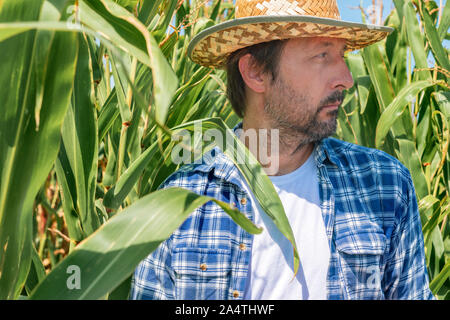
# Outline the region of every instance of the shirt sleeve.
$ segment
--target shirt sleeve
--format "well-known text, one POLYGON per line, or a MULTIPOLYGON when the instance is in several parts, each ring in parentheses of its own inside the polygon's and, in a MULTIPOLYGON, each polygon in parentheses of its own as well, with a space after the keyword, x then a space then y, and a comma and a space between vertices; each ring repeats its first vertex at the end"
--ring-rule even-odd
POLYGON ((386 299, 424 300, 435 299, 429 287, 429 280, 426 265, 422 228, 414 187, 409 171, 404 167, 403 178, 402 194, 407 195, 402 198, 401 205, 397 208, 396 217, 396 225, 391 237, 391 247, 389 256, 386 264, 384 281, 385 295, 386 299))
POLYGON ((135 300, 171 300, 175 299, 174 284, 173 276, 166 266, 171 265, 170 261, 171 261, 170 239, 165 241, 145 259, 138 265, 132 277, 131 286, 130 299, 135 300))

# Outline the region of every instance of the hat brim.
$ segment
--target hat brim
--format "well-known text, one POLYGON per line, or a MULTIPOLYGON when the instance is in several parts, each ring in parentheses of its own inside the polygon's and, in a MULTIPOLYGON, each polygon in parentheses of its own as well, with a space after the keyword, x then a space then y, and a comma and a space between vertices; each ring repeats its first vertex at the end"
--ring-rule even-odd
POLYGON ((324 37, 341 38, 347 40, 347 51, 357 50, 382 40, 395 29, 389 27, 356 23, 333 19, 302 15, 296 16, 290 15, 286 16, 260 16, 240 18, 224 22, 206 29, 201 32, 193 38, 188 47, 188 56, 195 62, 203 66, 213 68, 223 68, 230 53, 245 47, 264 42, 293 38, 314 37, 324 37))

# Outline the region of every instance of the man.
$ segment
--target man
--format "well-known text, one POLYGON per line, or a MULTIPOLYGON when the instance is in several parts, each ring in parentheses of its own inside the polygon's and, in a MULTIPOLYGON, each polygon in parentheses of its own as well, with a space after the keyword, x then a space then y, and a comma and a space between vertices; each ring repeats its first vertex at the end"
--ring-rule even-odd
POLYGON ((426 270, 421 227, 413 184, 408 170, 397 160, 383 152, 358 146, 328 137, 335 132, 338 109, 343 100, 343 92, 353 86, 353 80, 343 57, 346 51, 361 48, 384 38, 391 29, 340 21, 336 1, 238 0, 235 20, 207 29, 193 39, 189 49, 192 60, 208 67, 226 67, 228 75, 228 95, 234 109, 244 120, 234 130, 237 135, 253 130, 278 130, 279 140, 278 165, 267 172, 280 198, 294 234, 300 257, 300 271, 294 272, 292 246, 259 205, 249 186, 232 162, 217 148, 205 156, 202 164, 185 165, 163 183, 162 188, 177 186, 233 204, 250 219, 265 229, 262 234, 253 236, 238 226, 215 204, 210 202, 197 209, 172 236, 139 265, 133 277, 131 299, 432 299, 426 270))

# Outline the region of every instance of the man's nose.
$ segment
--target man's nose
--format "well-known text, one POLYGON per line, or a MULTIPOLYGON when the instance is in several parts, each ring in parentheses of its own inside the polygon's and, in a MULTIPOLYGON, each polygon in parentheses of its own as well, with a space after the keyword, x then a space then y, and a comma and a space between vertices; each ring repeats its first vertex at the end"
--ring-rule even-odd
POLYGON ((341 88, 342 90, 346 90, 351 88, 354 84, 354 81, 351 73, 346 63, 344 58, 341 58, 338 64, 337 75, 338 75, 335 79, 333 85, 333 89, 337 89, 341 88))

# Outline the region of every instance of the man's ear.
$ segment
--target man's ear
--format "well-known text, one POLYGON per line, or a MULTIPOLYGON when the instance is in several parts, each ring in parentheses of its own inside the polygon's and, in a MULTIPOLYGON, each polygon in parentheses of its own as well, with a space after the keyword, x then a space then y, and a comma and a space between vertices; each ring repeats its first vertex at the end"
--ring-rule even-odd
POLYGON ((249 88, 250 89, 257 93, 261 93, 265 92, 266 83, 267 79, 267 74, 263 73, 260 67, 257 66, 251 54, 247 53, 240 58, 238 64, 241 75, 244 81, 249 88))

